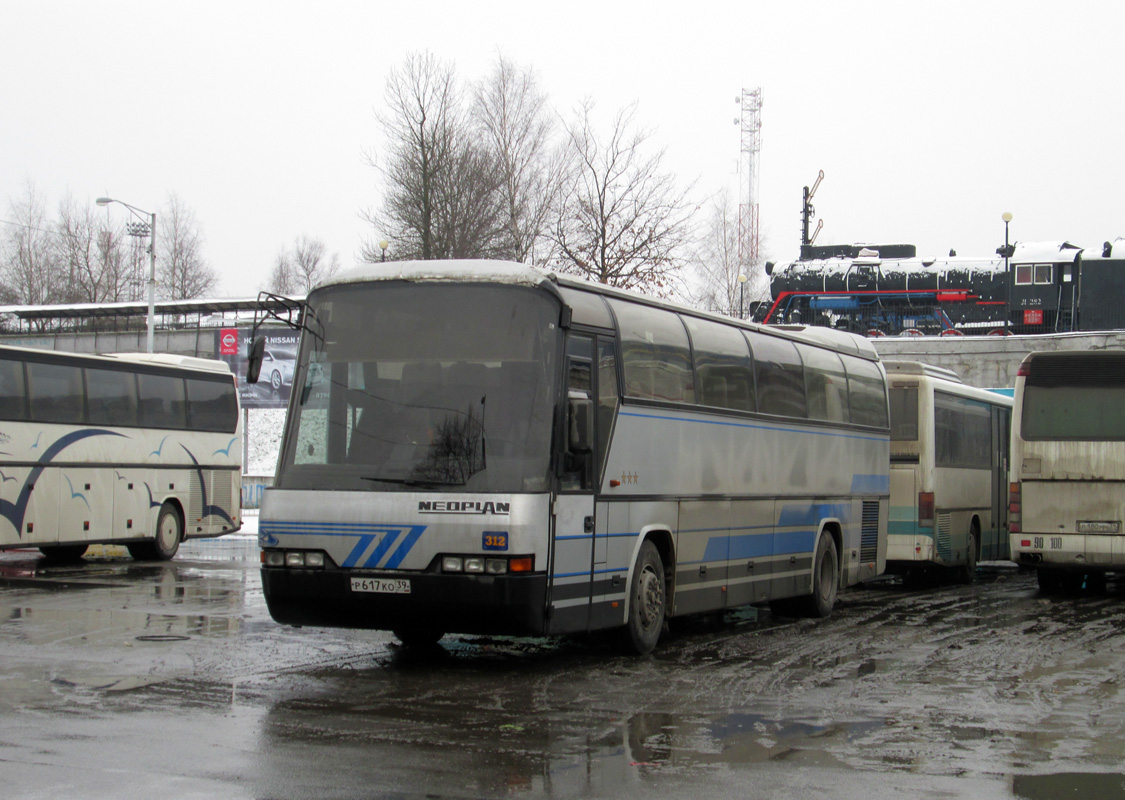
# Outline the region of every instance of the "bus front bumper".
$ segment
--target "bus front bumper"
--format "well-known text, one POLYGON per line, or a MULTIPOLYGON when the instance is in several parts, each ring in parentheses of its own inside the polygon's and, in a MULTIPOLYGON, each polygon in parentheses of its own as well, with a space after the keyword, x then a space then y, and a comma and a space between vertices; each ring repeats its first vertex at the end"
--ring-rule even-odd
POLYGON ((354 571, 335 568, 301 569, 262 566, 261 575, 264 594, 270 614, 278 623, 299 626, 381 629, 432 629, 447 633, 511 635, 540 635, 546 632, 546 574, 507 575, 453 574, 354 571))

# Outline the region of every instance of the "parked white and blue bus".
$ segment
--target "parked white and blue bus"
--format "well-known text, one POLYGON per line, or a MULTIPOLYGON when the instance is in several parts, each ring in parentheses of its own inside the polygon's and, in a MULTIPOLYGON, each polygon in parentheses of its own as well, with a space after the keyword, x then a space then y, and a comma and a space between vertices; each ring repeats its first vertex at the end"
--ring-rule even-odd
POLYGON ((1011 456, 1010 511, 1011 560, 1036 569, 1039 586, 1044 592, 1104 585, 1108 573, 1125 573, 1125 350, 1032 352, 1021 364, 1016 377, 1011 456))
POLYGON ((840 588, 874 577, 884 569, 889 487, 888 404, 884 371, 867 340, 827 329, 766 328, 511 263, 450 261, 383 264, 360 268, 317 287, 309 296, 275 483, 264 495, 259 520, 264 594, 273 618, 285 624, 390 629, 406 644, 434 642, 446 633, 555 635, 623 627, 640 653, 654 648, 666 619, 760 603, 827 616, 840 588))
POLYGON ((240 528, 241 478, 241 425, 234 376, 224 362, 161 354, 85 355, 0 346, 0 548, 37 548, 46 556, 61 559, 80 559, 90 544, 124 544, 135 558, 165 560, 173 557, 183 539, 227 534, 240 528))
POLYGON ((953 371, 915 362, 884 361, 889 383, 891 426, 891 491, 887 557, 887 572, 909 575, 935 571, 968 582, 975 574, 977 562, 1009 559, 1007 522, 1009 437, 1012 399, 1004 394, 966 386, 953 371))

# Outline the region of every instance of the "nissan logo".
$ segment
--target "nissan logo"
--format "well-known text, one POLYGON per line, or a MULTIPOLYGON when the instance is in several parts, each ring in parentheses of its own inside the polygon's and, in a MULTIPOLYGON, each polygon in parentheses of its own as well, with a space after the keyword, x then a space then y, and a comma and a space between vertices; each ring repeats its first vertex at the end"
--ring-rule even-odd
POLYGON ((232 348, 236 346, 237 342, 237 334, 233 332, 228 332, 223 335, 222 340, 223 345, 226 347, 232 348))

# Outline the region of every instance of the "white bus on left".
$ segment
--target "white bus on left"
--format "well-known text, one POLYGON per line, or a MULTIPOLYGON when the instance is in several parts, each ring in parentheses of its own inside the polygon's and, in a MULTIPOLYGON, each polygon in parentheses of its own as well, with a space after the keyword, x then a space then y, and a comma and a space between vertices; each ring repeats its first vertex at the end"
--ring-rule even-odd
POLYGON ((90 544, 123 543, 136 559, 171 559, 185 538, 216 536, 238 530, 241 520, 241 425, 235 379, 224 362, 169 355, 92 356, 0 346, 0 549, 37 547, 45 556, 61 560, 80 559, 90 544))

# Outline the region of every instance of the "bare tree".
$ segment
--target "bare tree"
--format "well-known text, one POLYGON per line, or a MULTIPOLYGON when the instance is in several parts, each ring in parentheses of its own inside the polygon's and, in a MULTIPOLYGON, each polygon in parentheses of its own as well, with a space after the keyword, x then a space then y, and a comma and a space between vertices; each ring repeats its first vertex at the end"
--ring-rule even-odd
MULTIPOLYGON (((461 94, 451 65, 438 61, 431 53, 409 54, 402 68, 391 71, 385 91, 386 113, 379 115, 387 143, 382 163, 370 156, 368 162, 382 173, 387 188, 382 211, 364 215, 376 230, 389 233, 394 240, 396 257, 428 259, 493 256, 500 229, 497 172, 490 153, 473 142, 466 121, 461 94)), ((367 242, 360 253, 365 261, 380 261, 383 252, 376 244, 367 242)))
POLYGON ((340 268, 339 256, 335 253, 328 255, 325 243, 320 239, 301 235, 296 239, 292 249, 282 249, 277 255, 270 280, 270 290, 282 295, 297 294, 307 294, 314 286, 336 274, 340 268))
POLYGON ((500 247, 502 257, 521 262, 529 260, 538 241, 547 233, 566 174, 564 150, 552 147, 554 117, 532 71, 518 69, 501 55, 497 60, 490 76, 476 85, 473 118, 482 137, 493 151, 499 173, 499 188, 504 231, 500 247))
POLYGON ((102 222, 88 204, 79 204, 69 195, 59 204, 59 216, 55 226, 63 264, 66 271, 66 288, 62 302, 121 302, 139 300, 143 295, 143 263, 148 259, 140 248, 118 228, 110 227, 108 221, 102 222))
POLYGON ((59 248, 46 209, 46 201, 29 180, 22 198, 18 201, 9 201, 9 214, 12 225, 5 225, 0 260, 0 279, 3 285, 3 298, 6 302, 29 305, 40 305, 61 302, 64 294, 66 277, 60 266, 59 248))
POLYGON ((560 268, 598 282, 624 288, 635 288, 662 296, 672 293, 672 278, 683 264, 682 250, 689 241, 694 208, 686 201, 687 191, 676 188, 673 176, 660 172, 663 150, 647 156, 642 152, 650 133, 633 130, 634 105, 616 113, 608 137, 602 140, 594 131, 591 100, 581 106, 576 121, 566 128, 576 162, 574 178, 564 198, 553 234, 560 268))
POLYGON ((747 291, 756 291, 745 281, 740 281, 741 271, 739 260, 739 228, 738 213, 726 191, 714 198, 693 255, 693 284, 688 292, 688 301, 707 310, 732 316, 745 316, 747 291))
POLYGON ((197 228, 194 213, 173 193, 165 207, 158 217, 159 230, 157 236, 157 266, 158 294, 168 299, 177 300, 198 298, 214 290, 218 284, 218 277, 215 271, 206 264, 202 255, 202 235, 197 228))

